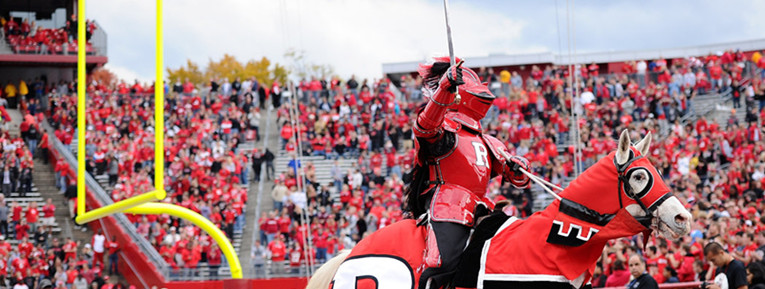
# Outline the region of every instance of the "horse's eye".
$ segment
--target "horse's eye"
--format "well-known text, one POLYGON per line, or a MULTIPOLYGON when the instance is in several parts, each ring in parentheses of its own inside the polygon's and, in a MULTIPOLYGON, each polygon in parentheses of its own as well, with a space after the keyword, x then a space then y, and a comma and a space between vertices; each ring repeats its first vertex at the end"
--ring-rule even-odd
POLYGON ((643 176, 640 174, 639 174, 635 176, 635 178, 638 182, 639 181, 643 180, 643 176))

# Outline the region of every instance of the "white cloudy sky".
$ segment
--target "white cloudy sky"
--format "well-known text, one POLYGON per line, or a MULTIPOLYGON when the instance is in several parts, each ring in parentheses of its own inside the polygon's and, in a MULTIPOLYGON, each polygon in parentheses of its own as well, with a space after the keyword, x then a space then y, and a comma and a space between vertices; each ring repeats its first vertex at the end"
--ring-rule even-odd
MULTIPOLYGON (((189 59, 203 66, 211 59, 218 59, 227 52, 241 60, 266 58, 285 64, 284 52, 291 48, 304 51, 311 63, 332 65, 339 76, 346 78, 354 73, 362 77, 373 78, 381 76, 381 63, 421 60, 434 55, 448 54, 442 2, 435 0, 215 0, 164 0, 166 66, 176 68, 189 59)), ((678 47, 765 38, 765 1, 617 1, 597 0, 572 3, 577 51, 607 51, 678 47)), ((485 56, 491 53, 517 53, 567 50, 566 0, 524 1, 481 1, 451 0, 449 4, 456 55, 465 56, 485 56)), ((94 1, 87 2, 87 18, 96 19, 108 34, 108 67, 122 78, 147 80, 154 79, 155 3, 149 0, 124 0, 94 1)))

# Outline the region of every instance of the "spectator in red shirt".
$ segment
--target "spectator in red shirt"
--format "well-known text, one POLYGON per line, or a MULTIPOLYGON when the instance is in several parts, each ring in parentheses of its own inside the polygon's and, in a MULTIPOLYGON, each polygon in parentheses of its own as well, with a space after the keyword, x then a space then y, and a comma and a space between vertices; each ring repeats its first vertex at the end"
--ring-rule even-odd
POLYGON ((291 271, 291 273, 298 273, 301 265, 301 262, 303 258, 303 254, 299 244, 297 243, 292 243, 292 245, 289 254, 289 260, 291 271))
POLYGON ((218 275, 218 269, 222 262, 222 254, 219 248, 214 241, 207 252, 207 262, 210 269, 210 275, 214 280, 218 275))
POLYGON ((286 246, 284 243, 283 237, 279 234, 278 237, 269 243, 268 249, 271 253, 272 266, 274 266, 273 271, 277 274, 283 273, 284 266, 284 262, 286 257, 286 246))
POLYGON ((11 221, 11 225, 14 229, 19 223, 23 216, 23 209, 15 200, 11 203, 10 210, 12 213, 11 221))
POLYGON ((118 254, 120 250, 120 246, 116 240, 116 236, 112 236, 112 241, 107 242, 107 246, 109 255, 109 262, 108 269, 109 275, 119 274, 118 265, 118 254))
POLYGON ((229 239, 233 239, 234 229, 234 224, 236 216, 236 211, 230 206, 228 206, 224 211, 223 213, 225 225, 225 232, 227 236, 229 239))
POLYGON ((292 125, 287 122, 285 122, 282 127, 280 131, 281 140, 282 140, 281 144, 281 148, 284 149, 289 141, 293 136, 294 131, 292 125))
POLYGON ((288 214, 288 212, 285 208, 282 213, 281 217, 278 219, 279 231, 284 238, 284 240, 289 240, 290 230, 290 226, 292 223, 292 221, 288 214))
POLYGON ((39 217, 39 212, 37 208, 37 204, 35 201, 31 201, 33 202, 28 203, 27 210, 26 208, 25 217, 28 225, 29 224, 30 225, 30 229, 32 232, 36 231, 37 224, 39 217))
POLYGON ((265 229, 267 240, 269 244, 276 238, 276 236, 279 232, 279 227, 275 212, 271 211, 273 212, 269 212, 269 217, 266 221, 265 225, 265 229))
POLYGON ((47 198, 46 203, 42 208, 43 212, 42 225, 46 227, 46 231, 55 225, 55 213, 56 207, 53 203, 52 198, 47 198))
POLYGON ((62 247, 65 256, 63 261, 67 262, 71 260, 76 260, 77 251, 78 243, 71 239, 71 237, 67 237, 65 243, 62 247))
POLYGON ((316 260, 322 263, 327 260, 327 241, 329 237, 329 233, 325 231, 324 227, 320 227, 313 237, 313 241, 316 249, 316 260))
POLYGON ((31 256, 32 251, 34 248, 34 246, 29 242, 27 237, 24 237, 20 243, 18 245, 18 249, 20 253, 24 253, 24 255, 29 256, 31 256))
POLYGON ((30 266, 26 254, 20 252, 19 258, 14 259, 11 264, 14 270, 14 272, 16 272, 22 276, 22 278, 26 276, 22 275, 25 274, 30 266))
POLYGON ((183 91, 184 95, 189 96, 192 94, 195 88, 194 84, 187 78, 186 77, 186 81, 183 85, 183 91))
POLYGON ((68 184, 67 179, 67 175, 69 171, 69 166, 65 159, 61 158, 56 163, 54 170, 56 174, 56 179, 58 180, 57 185, 59 187, 59 191, 62 195, 64 193, 68 184))
POLYGON ((623 261, 618 259, 614 261, 613 267, 613 271, 606 281, 605 287, 618 287, 626 285, 629 281, 630 276, 630 272, 625 269, 623 261))
POLYGON ((25 219, 21 219, 20 223, 19 224, 15 226, 16 238, 18 240, 24 239, 29 237, 29 232, 30 226, 28 225, 27 224, 25 219))

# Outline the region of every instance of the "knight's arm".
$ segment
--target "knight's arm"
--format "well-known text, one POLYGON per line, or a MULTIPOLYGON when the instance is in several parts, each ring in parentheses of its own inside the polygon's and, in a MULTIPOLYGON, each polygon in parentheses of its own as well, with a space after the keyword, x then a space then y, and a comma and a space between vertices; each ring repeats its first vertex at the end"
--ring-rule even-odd
POLYGON ((492 160, 492 176, 501 175, 503 182, 509 182, 517 188, 524 189, 529 187, 530 183, 529 177, 522 173, 520 169, 528 171, 530 170, 528 161, 524 157, 511 155, 506 146, 500 140, 488 135, 484 135, 484 140, 494 154, 495 157, 492 160))
POLYGON ((461 62, 455 66, 449 68, 439 81, 438 87, 423 110, 419 113, 413 130, 414 134, 417 138, 426 140, 428 142, 432 143, 440 139, 444 118, 447 108, 455 102, 456 88, 463 83, 462 76, 461 62))

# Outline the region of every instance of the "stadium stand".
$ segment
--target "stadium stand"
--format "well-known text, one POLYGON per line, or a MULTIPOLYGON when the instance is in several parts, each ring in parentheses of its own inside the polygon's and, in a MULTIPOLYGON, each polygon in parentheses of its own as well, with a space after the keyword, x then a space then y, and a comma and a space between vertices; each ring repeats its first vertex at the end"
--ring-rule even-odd
MULTIPOLYGON (((168 85, 167 147, 169 200, 204 214, 228 233, 240 251, 243 227, 256 225, 260 230, 253 256, 257 277, 302 274, 307 260, 322 262, 343 248, 350 248, 365 235, 407 216, 401 210, 405 175, 414 159, 410 125, 422 100, 416 75, 401 78, 398 88, 390 80, 374 81, 307 80, 298 84, 296 109, 290 106, 293 95, 279 95, 278 90, 256 88, 258 82, 249 82, 241 92, 214 91, 212 83, 195 84, 199 93, 168 85), (259 111, 272 108, 279 132, 278 149, 269 154, 244 143, 258 139, 259 111), (250 170, 257 180, 273 184, 260 218, 244 222, 244 203, 255 194, 249 190, 250 170), (298 148, 294 132, 298 131, 303 145, 298 148), (303 248, 310 243, 313 248, 307 257, 303 248), (296 175, 305 174, 305 187, 296 175), (300 163, 294 157, 302 152, 300 163)), ((687 266, 683 251, 702 261, 698 249, 710 235, 723 243, 737 258, 748 263, 763 257, 758 246, 765 245, 765 224, 761 219, 765 160, 762 124, 765 89, 762 72, 765 66, 760 53, 729 52, 678 59, 625 62, 620 73, 604 74, 595 63, 575 69, 584 92, 575 104, 566 96, 568 68, 559 66, 536 67, 526 78, 512 72, 477 69, 499 98, 485 123, 486 131, 504 141, 514 153, 530 159, 535 172, 554 183, 564 185, 574 177, 570 111, 580 114, 583 170, 614 147, 615 134, 627 127, 641 135, 651 130, 657 139, 650 155, 667 182, 693 212, 696 222, 692 235, 675 243, 652 237, 646 247, 649 269, 656 279, 664 283, 663 264, 679 269, 687 266)), ((118 83, 113 86, 98 83, 89 87, 87 151, 88 170, 115 201, 151 190, 152 85, 118 83)), ((138 233, 145 236, 180 278, 214 278, 226 275, 219 251, 203 233, 173 218, 128 216, 138 233)), ((75 99, 72 82, 46 90, 50 102, 45 112, 58 140, 73 149, 75 99)), ((517 215, 524 218, 551 200, 534 189, 518 191, 496 181, 487 190, 496 200, 511 199, 517 215)), ((609 245, 600 266, 603 282, 614 271, 613 264, 641 246, 638 239, 624 239, 609 245)), ((42 203, 33 190, 22 201, 42 203)), ((69 181, 59 177, 60 191, 67 192, 69 181)), ((4 96, 15 89, 4 86, 4 96)))

